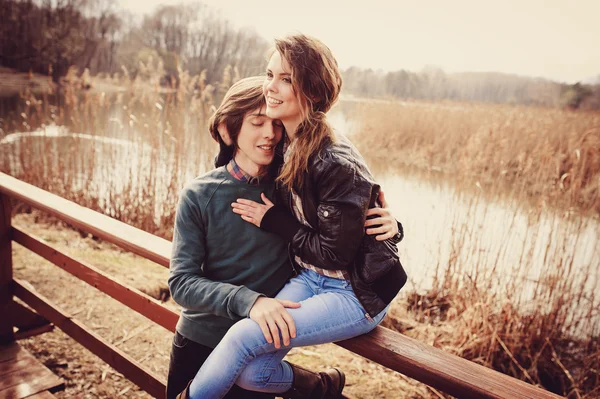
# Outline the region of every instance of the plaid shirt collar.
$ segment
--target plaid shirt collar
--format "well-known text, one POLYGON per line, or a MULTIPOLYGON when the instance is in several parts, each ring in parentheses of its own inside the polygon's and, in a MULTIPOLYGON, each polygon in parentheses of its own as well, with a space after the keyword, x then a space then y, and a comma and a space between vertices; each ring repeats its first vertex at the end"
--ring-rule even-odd
POLYGON ((252 185, 264 184, 268 183, 272 181, 271 177, 268 172, 265 173, 259 176, 252 176, 248 174, 240 168, 233 158, 232 158, 227 167, 228 172, 236 179, 243 182, 247 182, 252 185))

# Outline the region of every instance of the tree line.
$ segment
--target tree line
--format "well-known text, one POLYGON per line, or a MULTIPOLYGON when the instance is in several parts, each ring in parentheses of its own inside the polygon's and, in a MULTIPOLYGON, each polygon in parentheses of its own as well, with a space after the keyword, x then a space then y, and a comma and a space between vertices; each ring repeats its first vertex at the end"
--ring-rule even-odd
MULTIPOLYGON (((117 0, 0 0, 0 65, 22 71, 29 71, 52 76, 56 82, 74 65, 81 71, 88 69, 91 74, 106 73, 111 74, 125 70, 131 76, 136 76, 142 63, 148 64, 149 59, 161 60, 164 68, 163 84, 177 84, 179 72, 184 69, 193 75, 202 74, 204 79, 214 85, 263 72, 266 52, 271 44, 251 29, 237 28, 210 7, 201 3, 160 6, 149 15, 138 18, 119 9, 117 0)), ((345 93, 363 97, 381 97, 426 100, 454 100, 600 109, 600 84, 592 85, 579 84, 568 85, 546 80, 496 73, 458 73, 448 74, 439 68, 429 67, 420 72, 402 70, 387 72, 351 67, 343 71, 345 93)))
POLYGON ((50 74, 56 81, 67 73, 69 67, 74 66, 81 71, 88 69, 91 74, 121 72, 124 68, 131 74, 137 74, 139 62, 147 62, 150 57, 162 60, 167 77, 177 77, 179 70, 186 70, 193 75, 204 73, 207 81, 214 82, 221 78, 226 68, 234 68, 239 77, 259 73, 264 69, 266 51, 269 43, 252 30, 236 28, 211 8, 201 3, 159 6, 152 14, 139 19, 118 9, 117 0, 0 0, 0 65, 22 71, 30 71, 42 74, 50 74))
POLYGON ((563 84, 540 78, 534 78, 498 73, 477 73, 471 72, 446 74, 441 68, 428 67, 419 72, 414 72, 403 70, 387 72, 351 67, 344 72, 345 91, 356 96, 378 98, 382 97, 424 100, 450 100, 516 104, 592 109, 600 109, 600 76, 598 84, 563 84))

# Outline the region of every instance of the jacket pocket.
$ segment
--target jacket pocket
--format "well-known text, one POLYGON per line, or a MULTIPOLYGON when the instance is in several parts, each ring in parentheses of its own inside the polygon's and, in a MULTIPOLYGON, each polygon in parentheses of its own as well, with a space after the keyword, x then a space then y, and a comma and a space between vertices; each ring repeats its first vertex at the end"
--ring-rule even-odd
POLYGON ((341 234, 341 229, 342 219, 341 210, 337 207, 333 205, 323 204, 319 204, 317 208, 317 214, 319 222, 319 230, 327 231, 334 235, 341 234))

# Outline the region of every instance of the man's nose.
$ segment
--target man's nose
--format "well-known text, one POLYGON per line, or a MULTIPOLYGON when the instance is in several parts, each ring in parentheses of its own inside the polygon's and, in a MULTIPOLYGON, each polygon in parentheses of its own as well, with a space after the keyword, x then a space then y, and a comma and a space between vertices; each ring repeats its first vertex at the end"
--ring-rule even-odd
POLYGON ((265 123, 263 133, 263 137, 270 139, 276 138, 275 137, 275 126, 272 124, 274 123, 265 123))

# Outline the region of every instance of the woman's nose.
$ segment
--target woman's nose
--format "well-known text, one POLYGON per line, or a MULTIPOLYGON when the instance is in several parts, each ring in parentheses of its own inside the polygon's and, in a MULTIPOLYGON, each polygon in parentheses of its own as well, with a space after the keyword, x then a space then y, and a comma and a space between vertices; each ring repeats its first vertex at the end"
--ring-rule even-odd
POLYGON ((275 81, 275 79, 270 79, 272 80, 267 81, 267 86, 266 84, 267 91, 271 92, 276 92, 276 88, 277 88, 275 81))

